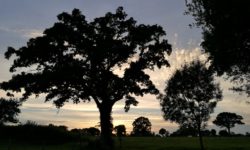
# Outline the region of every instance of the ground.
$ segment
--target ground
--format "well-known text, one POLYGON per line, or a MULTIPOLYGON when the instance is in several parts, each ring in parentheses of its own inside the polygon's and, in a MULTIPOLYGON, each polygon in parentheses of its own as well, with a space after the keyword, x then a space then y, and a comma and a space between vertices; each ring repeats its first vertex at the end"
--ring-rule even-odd
MULTIPOLYGON (((127 137, 122 139, 122 144, 120 149, 119 140, 115 137, 116 145, 115 150, 171 150, 199 150, 199 146, 198 139, 193 137, 190 138, 186 137, 172 137, 168 138, 152 137, 127 137)), ((85 147, 87 143, 69 143, 58 145, 35 144, 24 143, 20 143, 8 140, 4 141, 0 141, 0 150, 84 150, 89 150, 85 147)), ((250 150, 250 137, 205 137, 204 140, 206 150, 250 150)))

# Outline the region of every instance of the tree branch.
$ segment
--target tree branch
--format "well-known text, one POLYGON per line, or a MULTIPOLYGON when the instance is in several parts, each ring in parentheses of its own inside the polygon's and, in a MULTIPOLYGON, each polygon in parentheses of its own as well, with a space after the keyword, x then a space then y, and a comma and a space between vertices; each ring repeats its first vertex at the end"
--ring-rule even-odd
POLYGON ((100 108, 100 106, 101 104, 96 96, 92 96, 98 108, 100 108))

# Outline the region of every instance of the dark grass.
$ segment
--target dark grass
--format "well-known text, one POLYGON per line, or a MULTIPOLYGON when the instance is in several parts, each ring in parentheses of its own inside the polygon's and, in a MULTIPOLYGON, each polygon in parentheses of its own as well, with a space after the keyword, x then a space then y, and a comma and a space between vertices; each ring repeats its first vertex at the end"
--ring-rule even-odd
MULTIPOLYGON (((198 142, 198 138, 177 137, 165 138, 155 138, 157 137, 151 138, 152 137, 144 138, 137 138, 129 137, 123 140, 122 150, 136 150, 140 149, 145 150, 199 150, 200 146, 198 142)), ((208 138, 204 138, 204 144, 206 149, 209 150, 250 150, 250 138, 242 137, 233 138, 227 137, 229 138, 223 137, 206 137, 208 138)))
MULTIPOLYGON (((198 150, 200 149, 198 141, 198 138, 178 137, 163 138, 155 137, 127 137, 122 139, 122 145, 121 149, 117 138, 115 138, 116 145, 115 150, 198 150)), ((0 143, 0 150, 89 150, 89 148, 86 148, 87 142, 79 143, 80 142, 73 143, 69 143, 57 145, 37 144, 29 144, 29 142, 20 142, 16 141, 16 142, 6 140, 2 140, 0 143)), ((204 142, 206 150, 250 150, 250 137, 205 137, 204 142)))

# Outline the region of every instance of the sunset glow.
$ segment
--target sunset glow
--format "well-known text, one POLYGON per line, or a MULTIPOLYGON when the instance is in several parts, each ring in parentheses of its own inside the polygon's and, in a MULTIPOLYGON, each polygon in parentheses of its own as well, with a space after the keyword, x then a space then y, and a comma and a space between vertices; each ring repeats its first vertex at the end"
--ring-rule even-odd
MULTIPOLYGON (((28 39, 40 36, 43 34, 44 29, 51 27, 56 20, 56 15, 64 11, 69 12, 76 7, 80 9, 87 19, 91 20, 104 14, 109 11, 114 12, 118 6, 123 6, 128 15, 135 18, 139 23, 152 24, 157 24, 162 25, 168 36, 166 36, 173 48, 172 54, 168 57, 171 67, 167 68, 155 69, 154 71, 144 70, 149 73, 153 82, 162 93, 166 82, 171 76, 175 70, 180 68, 184 63, 188 63, 195 59, 203 61, 207 59, 208 54, 204 54, 200 45, 202 37, 200 29, 192 29, 188 26, 193 20, 188 16, 183 15, 185 8, 185 0, 180 1, 160 0, 155 1, 149 0, 123 1, 119 0, 115 1, 104 1, 90 0, 84 1, 80 0, 70 1, 65 0, 55 1, 45 0, 38 2, 23 0, 22 2, 16 1, 15 5, 12 1, 1 1, 0 10, 0 69, 0 82, 9 80, 12 75, 9 71, 9 69, 13 59, 7 60, 3 57, 9 45, 18 48, 25 45, 28 39)), ((20 122, 24 124, 27 120, 31 120, 41 124, 45 124, 66 125, 69 129, 78 128, 98 127, 99 122, 99 113, 96 105, 93 101, 84 103, 74 104, 72 102, 66 103, 62 108, 58 109, 50 102, 44 103, 44 95, 41 95, 37 98, 33 96, 23 103, 19 117, 20 122)), ((123 123, 126 126, 128 134, 133 130, 132 123, 138 117, 143 116, 148 117, 152 124, 152 130, 157 134, 160 128, 165 128, 171 132, 175 131, 179 126, 175 123, 170 122, 163 119, 159 101, 154 95, 146 95, 143 97, 137 97, 139 102, 138 106, 131 106, 129 112, 124 112, 124 100, 118 102, 114 105, 112 113, 114 127, 123 123)), ((219 102, 208 124, 208 129, 220 129, 212 124, 212 122, 218 113, 225 111, 234 112, 243 116, 245 125, 240 128, 236 126, 232 131, 243 133, 250 132, 250 105, 245 102, 250 99, 245 95, 240 95, 229 90, 232 84, 221 78, 216 78, 220 83, 223 90, 223 100, 219 102)), ((124 70, 114 69, 114 72, 119 75, 122 75, 124 70)), ((6 92, 0 90, 0 97, 6 97, 6 92)), ((20 92, 15 97, 21 97, 20 92)), ((124 64, 123 68, 127 68, 124 64)))

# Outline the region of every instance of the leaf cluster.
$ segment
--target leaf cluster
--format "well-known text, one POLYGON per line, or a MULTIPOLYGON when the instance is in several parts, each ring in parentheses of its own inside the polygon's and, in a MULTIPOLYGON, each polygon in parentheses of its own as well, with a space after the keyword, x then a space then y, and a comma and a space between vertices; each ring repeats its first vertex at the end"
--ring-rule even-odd
POLYGON ((0 98, 0 125, 3 125, 5 123, 17 123, 18 121, 17 116, 20 112, 19 106, 22 104, 17 101, 18 100, 12 99, 7 99, 9 100, 2 98, 0 98))

